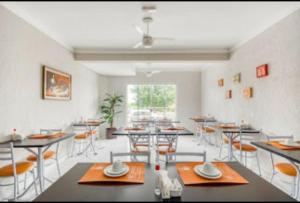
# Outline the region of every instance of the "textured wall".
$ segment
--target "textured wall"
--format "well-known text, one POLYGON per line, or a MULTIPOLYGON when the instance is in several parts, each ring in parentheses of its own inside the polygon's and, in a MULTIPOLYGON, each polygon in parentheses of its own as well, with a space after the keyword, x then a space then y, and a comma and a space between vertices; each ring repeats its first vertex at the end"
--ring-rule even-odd
MULTIPOLYGON (((235 51, 232 55, 231 59, 225 68, 216 68, 208 69, 202 73, 201 85, 202 95, 201 109, 203 114, 210 114, 221 120, 231 122, 239 122, 243 119, 257 128, 283 135, 293 134, 300 141, 300 93, 299 89, 300 85, 300 17, 300 9, 298 11, 287 17, 251 40, 235 51), (265 63, 269 64, 269 69, 270 75, 265 78, 256 79, 256 67, 265 63), (251 85, 254 89, 254 96, 251 100, 243 98, 242 89, 251 85), (241 84, 233 84, 232 80, 232 76, 241 71, 241 84), (220 77, 225 79, 224 87, 221 88, 217 86, 217 81, 220 77), (232 99, 225 99, 225 91, 232 88, 232 99)), ((266 173, 270 172, 270 163, 269 154, 261 149, 260 154, 261 162, 266 173)))
POLYGON ((239 122, 242 118, 256 127, 272 131, 283 134, 293 134, 300 139, 300 93, 299 89, 300 85, 300 19, 300 9, 298 11, 287 17, 245 44, 234 52, 226 68, 216 68, 208 69, 202 73, 202 112, 211 114, 226 121, 234 121, 239 122), (265 78, 256 79, 256 67, 265 63, 269 64, 270 75, 265 78), (245 86, 252 86, 254 89, 254 96, 251 100, 243 98, 242 91, 245 86), (233 84, 232 80, 232 76, 240 71, 242 80, 240 84, 233 84), (232 89, 233 98, 225 101, 225 90, 232 89), (224 87, 221 88, 217 86, 217 81, 220 77, 225 79, 224 87))
MULTIPOLYGON (((110 92, 114 91, 123 95, 126 96, 127 86, 129 84, 177 84, 177 117, 189 130, 194 130, 194 123, 188 118, 190 117, 196 114, 196 115, 200 113, 200 104, 201 96, 200 92, 201 76, 201 72, 164 72, 155 74, 151 77, 147 77, 142 73, 134 77, 109 77, 109 86, 110 92)), ((123 107, 123 113, 117 117, 116 126, 118 127, 126 125, 126 104, 123 107)))
POLYGON ((97 112, 98 100, 101 90, 98 82, 106 79, 99 76, 93 72, 88 70, 78 63, 73 60, 72 54, 56 42, 4 8, 0 5, 0 105, 0 138, 11 132, 14 127, 19 133, 28 134, 41 128, 66 128, 73 120, 79 120, 81 115, 85 118, 93 117, 97 112), (45 65, 59 69, 72 75, 72 101, 67 101, 45 100, 41 99, 42 83, 42 65, 45 65))

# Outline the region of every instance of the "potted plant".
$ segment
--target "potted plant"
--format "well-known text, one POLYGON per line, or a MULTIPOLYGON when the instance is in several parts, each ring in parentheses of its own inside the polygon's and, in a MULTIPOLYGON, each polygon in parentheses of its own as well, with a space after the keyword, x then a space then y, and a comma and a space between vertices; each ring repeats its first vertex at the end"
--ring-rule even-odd
POLYGON ((103 103, 100 108, 103 118, 109 125, 109 126, 106 130, 106 138, 109 139, 115 138, 116 137, 112 135, 115 130, 116 132, 116 128, 114 126, 114 117, 118 114, 122 112, 123 111, 117 111, 116 108, 121 106, 121 104, 123 101, 123 96, 114 94, 113 95, 109 94, 105 94, 108 96, 104 99, 104 103, 103 103))

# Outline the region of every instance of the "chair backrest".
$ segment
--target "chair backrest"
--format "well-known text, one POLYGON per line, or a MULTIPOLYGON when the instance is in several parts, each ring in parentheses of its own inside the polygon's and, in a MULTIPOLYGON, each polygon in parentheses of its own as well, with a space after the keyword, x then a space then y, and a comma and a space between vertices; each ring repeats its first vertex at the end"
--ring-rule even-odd
POLYGON ((116 157, 126 157, 130 158, 131 162, 133 160, 135 162, 141 162, 150 164, 151 159, 151 155, 150 151, 140 152, 136 153, 132 152, 110 152, 110 162, 113 163, 116 157), (147 157, 147 161, 143 161, 138 159, 138 157, 147 157))
POLYGON ((137 146, 143 146, 149 149, 146 151, 150 151, 150 132, 136 132, 130 131, 129 130, 128 135, 130 146, 130 150, 133 151, 137 151, 137 146))
POLYGON ((190 159, 192 157, 198 158, 200 159, 196 161, 201 161, 200 160, 204 162, 206 161, 206 151, 202 152, 181 152, 167 153, 166 156, 166 163, 174 163, 183 162, 194 161, 196 160, 187 160, 190 159), (180 156, 185 157, 184 161, 178 161, 177 157, 180 156))
POLYGON ((11 161, 11 163, 13 167, 13 174, 15 178, 17 174, 16 171, 16 166, 14 157, 13 142, 8 143, 10 144, 1 144, 0 147, 0 161, 11 161))
POLYGON ((174 131, 173 133, 158 133, 156 137, 156 146, 158 150, 159 146, 168 146, 176 151, 177 150, 178 138, 178 131, 174 131))

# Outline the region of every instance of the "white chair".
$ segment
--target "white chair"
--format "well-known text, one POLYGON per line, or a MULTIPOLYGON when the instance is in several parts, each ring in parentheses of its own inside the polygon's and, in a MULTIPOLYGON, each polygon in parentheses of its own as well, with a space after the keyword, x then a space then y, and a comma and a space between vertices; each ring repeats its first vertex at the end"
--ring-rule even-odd
POLYGON ((76 155, 82 155, 85 151, 85 156, 88 157, 88 148, 91 143, 92 135, 93 132, 90 132, 89 129, 88 125, 84 125, 86 126, 72 126, 73 128, 73 132, 76 134, 73 139, 71 153, 71 157, 75 156, 74 155, 74 153, 77 149, 77 151, 76 155))
POLYGON ((181 152, 167 153, 166 156, 166 163, 174 163, 183 162, 194 161, 196 160, 192 160, 191 157, 194 157, 204 162, 206 161, 206 151, 202 152, 181 152), (184 160, 180 161, 179 162, 178 157, 184 157, 184 160))
POLYGON ((140 152, 136 153, 132 152, 110 152, 110 162, 113 163, 117 156, 118 157, 127 157, 129 158, 131 162, 141 162, 150 164, 150 153, 148 152, 140 152), (146 157, 146 159, 147 161, 139 159, 137 158, 139 157, 146 157))
POLYGON ((208 144, 216 146, 218 145, 218 139, 216 135, 216 131, 212 126, 208 125, 199 125, 197 128, 197 132, 199 135, 199 140, 198 145, 202 145, 201 144, 203 140, 205 143, 205 147, 208 144), (212 141, 212 137, 214 137, 214 144, 212 141))
POLYGON ((0 184, 0 186, 9 186, 13 185, 14 187, 14 194, 12 199, 8 199, 11 200, 15 201, 17 200, 26 194, 32 186, 34 186, 36 194, 37 195, 38 195, 36 183, 36 179, 34 171, 34 164, 31 162, 25 161, 19 162, 15 162, 15 158, 14 153, 13 144, 12 142, 7 145, 0 144, 0 160, 3 161, 11 161, 11 164, 6 165, 0 168, 0 177, 1 179, 8 178, 13 178, 13 183, 4 184, 0 184), (27 173, 31 173, 32 175, 32 183, 26 188, 24 188, 24 190, 20 195, 19 180, 19 176, 27 174, 27 173))
MULTIPOLYGON (((128 133, 129 144, 130 146, 130 152, 133 154, 148 154, 149 156, 149 163, 151 159, 151 152, 150 148, 151 144, 151 137, 150 132, 140 132, 142 133, 130 131, 128 133)), ((133 157, 135 157, 134 155, 133 157)))
MULTIPOLYGON (((220 148, 219 153, 219 157, 221 158, 224 145, 225 145, 226 149, 228 149, 229 141, 229 140, 225 134, 222 133, 223 129, 219 129, 221 140, 220 148)), ((226 122, 221 122, 223 123, 218 123, 217 125, 234 126, 237 124, 233 122, 231 122, 227 123, 229 122, 224 123, 226 122)), ((234 139, 232 144, 240 142, 239 141, 238 139, 234 139)), ((225 157, 221 159, 225 159, 228 157, 225 157)))
POLYGON ((258 171, 258 172, 261 177, 261 171, 260 164, 258 156, 257 148, 250 144, 250 142, 255 141, 257 141, 257 138, 260 136, 256 134, 255 135, 248 133, 244 133, 240 132, 239 137, 239 142, 237 142, 233 143, 233 147, 234 151, 239 152, 236 154, 240 156, 240 162, 245 165, 246 168, 247 166, 247 162, 248 158, 255 158, 257 163, 258 171))
POLYGON ((171 133, 158 133, 156 139, 156 152, 157 160, 160 160, 165 161, 166 159, 165 157, 165 160, 159 159, 160 154, 161 155, 166 157, 166 155, 170 153, 174 153, 177 151, 178 139, 178 131, 175 131, 171 133))
MULTIPOLYGON (((299 193, 299 189, 297 189, 297 185, 300 183, 297 183, 298 170, 296 168, 295 164, 290 163, 286 162, 279 162, 275 163, 275 159, 274 158, 273 153, 270 152, 270 155, 272 167, 272 173, 270 181, 272 184, 275 175, 280 174, 282 174, 292 178, 292 186, 290 195, 295 197, 297 200, 299 193)), ((266 134, 267 140, 268 141, 282 141, 288 139, 294 139, 294 137, 293 135, 285 136, 270 135, 266 134)))

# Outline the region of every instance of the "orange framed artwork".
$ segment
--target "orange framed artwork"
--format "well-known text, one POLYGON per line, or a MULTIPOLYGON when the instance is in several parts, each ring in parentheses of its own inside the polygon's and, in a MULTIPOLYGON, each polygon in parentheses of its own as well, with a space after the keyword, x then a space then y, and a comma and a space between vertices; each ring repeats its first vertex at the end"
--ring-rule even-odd
POLYGON ((253 88, 251 87, 247 87, 243 90, 243 94, 245 98, 249 98, 253 97, 253 88))
POLYGON ((218 86, 220 87, 224 86, 224 79, 219 79, 218 82, 218 86))
POLYGON ((43 66, 43 99, 64 100, 71 100, 71 90, 72 80, 71 75, 55 69, 45 66, 43 66))

